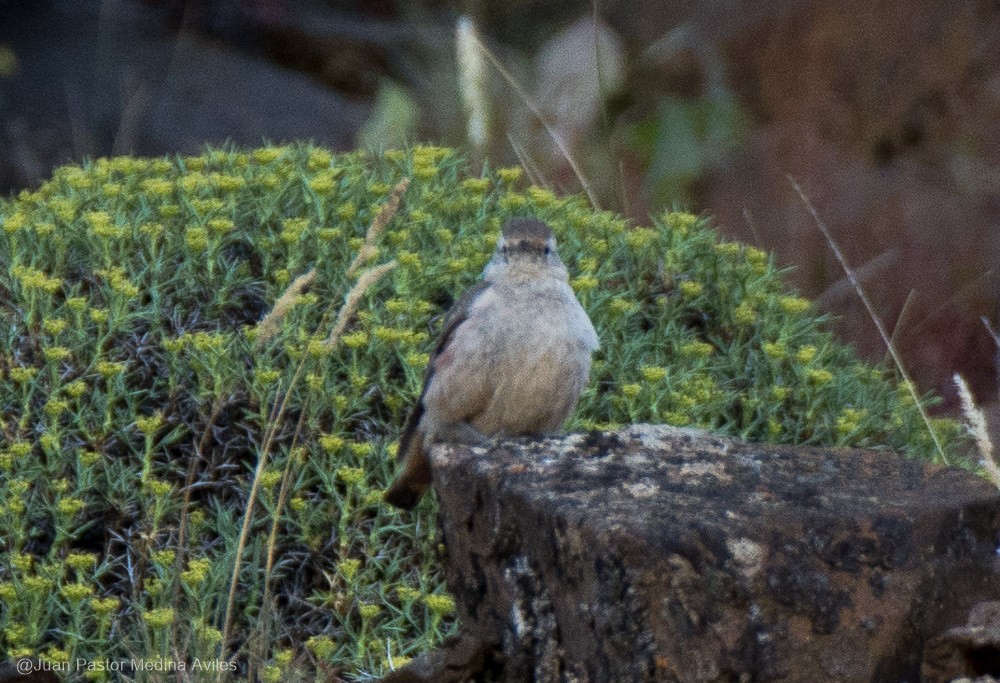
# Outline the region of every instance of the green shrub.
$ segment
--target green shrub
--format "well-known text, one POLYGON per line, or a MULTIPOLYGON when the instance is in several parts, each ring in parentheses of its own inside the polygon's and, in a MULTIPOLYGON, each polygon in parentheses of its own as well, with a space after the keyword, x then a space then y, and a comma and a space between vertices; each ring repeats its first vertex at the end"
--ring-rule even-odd
MULTIPOLYGON (((611 213, 591 211, 580 197, 557 198, 550 190, 523 186, 518 168, 475 174, 454 151, 425 147, 373 156, 298 146, 253 150, 208 150, 201 156, 154 160, 119 158, 60 168, 43 187, 0 205, 0 534, 0 656, 37 655, 54 660, 218 656, 245 508, 254 480, 259 487, 236 585, 230 631, 242 674, 251 666, 266 680, 313 679, 315 672, 376 673, 440 641, 455 625, 438 570, 433 501, 426 500, 415 515, 400 515, 380 503, 393 472, 394 439, 417 393, 441 310, 482 271, 504 219, 536 214, 554 226, 576 290, 600 333, 602 346, 571 429, 605 428, 641 420, 696 426, 755 440, 891 448, 930 458, 934 449, 913 401, 881 370, 863 364, 825 332, 808 302, 788 292, 767 253, 725 241, 690 214, 668 213, 637 229, 611 213), (401 178, 412 178, 401 209, 381 236, 368 266, 395 259, 396 268, 369 288, 339 345, 324 344, 355 275, 348 272, 374 219, 401 178), (285 297, 289 308, 270 339, 255 327, 297 276, 316 270, 308 288, 285 297)), ((938 421, 947 454, 955 454, 960 439, 953 423, 938 421)))

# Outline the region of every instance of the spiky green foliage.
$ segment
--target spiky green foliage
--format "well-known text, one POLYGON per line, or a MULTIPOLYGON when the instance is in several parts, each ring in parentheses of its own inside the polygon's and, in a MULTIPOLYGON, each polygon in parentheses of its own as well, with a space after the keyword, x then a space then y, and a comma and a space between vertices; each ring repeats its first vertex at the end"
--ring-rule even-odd
MULTIPOLYGON (((239 653, 240 679, 250 667, 266 680, 311 680, 319 672, 374 673, 437 642, 454 626, 438 570, 433 503, 429 498, 415 515, 398 515, 379 500, 393 473, 394 440, 418 389, 440 313, 479 274, 506 217, 537 215, 554 226, 577 293, 602 337, 592 377, 571 428, 605 428, 640 420, 699 426, 754 440, 892 448, 931 458, 931 442, 914 405, 883 371, 865 365, 823 331, 808 302, 788 292, 767 254, 720 240, 700 219, 670 212, 643 228, 544 189, 524 186, 517 168, 474 174, 454 152, 435 148, 335 155, 310 146, 250 150, 216 149, 195 157, 147 160, 124 157, 58 169, 49 183, 0 206, 0 656, 37 655, 51 659, 186 658, 217 658, 230 583, 256 463, 266 457, 236 588, 230 647, 239 653), (397 267, 367 291, 356 319, 336 346, 326 344, 332 318, 355 279, 347 272, 375 215, 402 178, 412 178, 401 209, 382 236, 371 264, 396 259, 397 267), (298 275, 316 269, 309 289, 295 295, 274 336, 259 344, 257 324, 298 275), (264 576, 274 520, 273 569, 264 576)), ((959 439, 952 423, 940 422, 941 437, 952 451, 959 439)))

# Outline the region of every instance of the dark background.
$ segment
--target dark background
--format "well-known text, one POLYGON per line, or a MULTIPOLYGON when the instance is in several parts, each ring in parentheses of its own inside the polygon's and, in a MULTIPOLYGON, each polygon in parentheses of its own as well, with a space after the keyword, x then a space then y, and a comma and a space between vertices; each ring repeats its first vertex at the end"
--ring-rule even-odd
POLYGON ((468 146, 454 28, 460 14, 472 17, 484 42, 531 102, 488 63, 478 99, 490 113, 489 140, 472 154, 494 166, 521 163, 535 182, 574 192, 581 185, 531 108, 537 107, 577 160, 603 208, 626 212, 638 222, 664 208, 681 207, 713 215, 723 233, 775 252, 797 286, 835 316, 837 332, 872 360, 885 356, 885 346, 818 230, 788 182, 788 174, 799 181, 858 272, 920 388, 941 393, 945 410, 955 410, 952 373, 964 374, 979 400, 997 413, 997 348, 981 318, 997 326, 1000 277, 1000 2, 946 0, 845 0, 835 3, 801 0, 644 0, 590 3, 513 0, 509 2, 200 0, 148 1, 0 0, 0 193, 38 186, 58 164, 95 156, 197 152, 205 143, 313 140, 336 149, 424 142, 468 146))

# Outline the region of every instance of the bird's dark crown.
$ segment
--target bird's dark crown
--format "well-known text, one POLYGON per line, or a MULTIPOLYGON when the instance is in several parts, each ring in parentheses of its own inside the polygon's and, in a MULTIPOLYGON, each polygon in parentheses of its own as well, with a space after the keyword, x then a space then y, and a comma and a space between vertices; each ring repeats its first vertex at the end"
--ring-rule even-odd
POLYGON ((502 239, 509 247, 541 251, 545 250, 553 236, 551 229, 543 221, 533 218, 518 218, 508 221, 502 228, 502 239))

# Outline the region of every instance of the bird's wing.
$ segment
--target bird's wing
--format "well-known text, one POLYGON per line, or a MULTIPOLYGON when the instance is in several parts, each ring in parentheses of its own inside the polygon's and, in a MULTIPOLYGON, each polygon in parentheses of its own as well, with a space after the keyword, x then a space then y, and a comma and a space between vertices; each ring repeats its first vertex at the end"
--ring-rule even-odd
POLYGON ((462 296, 453 304, 446 314, 442 330, 429 363, 425 372, 421 394, 416 404, 409 414, 401 436, 397 453, 398 458, 405 458, 411 447, 411 443, 416 434, 418 425, 425 411, 424 400, 435 372, 435 361, 444 354, 458 327, 468 318, 470 310, 475 300, 489 288, 490 283, 484 280, 477 283, 464 292, 462 296))

